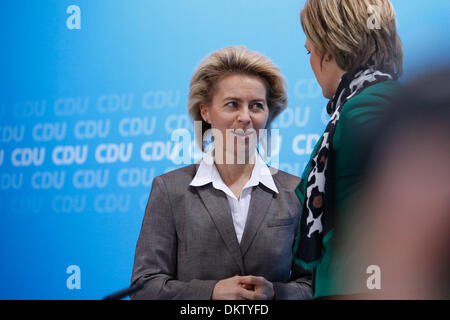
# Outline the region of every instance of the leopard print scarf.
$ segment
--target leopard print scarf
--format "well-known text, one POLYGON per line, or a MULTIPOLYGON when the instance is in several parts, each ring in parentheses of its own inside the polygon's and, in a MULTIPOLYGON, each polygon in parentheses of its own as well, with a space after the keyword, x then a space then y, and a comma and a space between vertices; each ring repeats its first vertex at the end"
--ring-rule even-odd
MULTIPOLYGON (((295 260, 308 269, 313 267, 320 262, 322 251, 322 242, 324 237, 329 231, 333 229, 333 211, 334 207, 330 200, 332 192, 330 185, 326 183, 329 172, 329 160, 332 156, 331 151, 333 150, 332 143, 333 138, 342 108, 347 101, 354 97, 366 88, 380 82, 394 79, 391 75, 372 68, 362 69, 362 68, 355 72, 345 74, 342 78, 335 95, 329 102, 327 106, 327 110, 331 117, 314 155, 311 156, 310 165, 310 169, 307 181, 306 190, 304 195, 303 210, 301 217, 299 229, 299 236, 294 247, 295 260)), ((305 181, 302 180, 296 191, 297 195, 304 193, 304 185, 305 181)))

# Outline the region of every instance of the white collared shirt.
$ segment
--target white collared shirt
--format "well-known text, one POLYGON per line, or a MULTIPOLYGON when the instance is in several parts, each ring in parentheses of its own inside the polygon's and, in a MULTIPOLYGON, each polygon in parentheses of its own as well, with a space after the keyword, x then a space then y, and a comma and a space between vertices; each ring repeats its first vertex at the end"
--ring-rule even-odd
POLYGON ((223 181, 214 163, 213 149, 205 154, 201 162, 194 178, 189 185, 194 186, 202 186, 211 183, 215 189, 223 191, 226 194, 232 216, 234 226, 238 241, 240 244, 243 233, 248 214, 252 189, 260 183, 264 184, 268 188, 277 193, 279 193, 268 167, 264 162, 260 155, 256 151, 256 158, 251 177, 242 190, 239 201, 237 198, 229 188, 223 181))

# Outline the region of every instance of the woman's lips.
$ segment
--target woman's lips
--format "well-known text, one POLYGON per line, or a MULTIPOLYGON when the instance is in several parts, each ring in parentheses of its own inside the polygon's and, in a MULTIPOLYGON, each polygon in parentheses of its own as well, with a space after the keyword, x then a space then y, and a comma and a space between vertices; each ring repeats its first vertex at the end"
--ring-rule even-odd
POLYGON ((252 129, 245 131, 242 129, 237 129, 232 131, 233 134, 240 137, 248 137, 253 134, 257 132, 256 131, 252 129))

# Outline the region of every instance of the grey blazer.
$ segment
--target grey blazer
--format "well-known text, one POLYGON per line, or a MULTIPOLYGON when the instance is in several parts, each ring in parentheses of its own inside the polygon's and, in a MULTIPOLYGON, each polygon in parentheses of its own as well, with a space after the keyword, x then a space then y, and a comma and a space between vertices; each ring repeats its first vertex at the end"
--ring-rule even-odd
POLYGON ((215 284, 220 280, 238 275, 247 275, 262 276, 273 283, 276 299, 312 299, 311 273, 292 263, 292 248, 298 228, 300 209, 300 203, 294 191, 299 182, 299 178, 279 170, 273 177, 278 194, 260 184, 252 190, 251 200, 247 219, 240 245, 234 229, 231 214, 225 193, 214 188, 211 183, 200 187, 189 186, 198 169, 198 163, 159 176, 154 179, 136 248, 131 283, 141 282, 144 286, 132 299, 211 299, 215 284))

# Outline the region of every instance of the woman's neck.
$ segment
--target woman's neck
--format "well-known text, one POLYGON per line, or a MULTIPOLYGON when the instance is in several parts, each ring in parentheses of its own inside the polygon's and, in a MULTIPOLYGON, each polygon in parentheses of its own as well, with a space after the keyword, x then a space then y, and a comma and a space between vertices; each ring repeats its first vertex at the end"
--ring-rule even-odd
POLYGON ((242 190, 246 183, 250 180, 256 160, 256 151, 248 156, 243 164, 237 161, 236 156, 231 163, 227 163, 227 161, 221 161, 215 158, 215 165, 224 183, 231 189, 238 199, 242 190))
POLYGON ((248 164, 219 164, 215 163, 216 167, 224 183, 228 186, 241 182, 245 182, 244 185, 251 177, 254 166, 254 162, 253 164, 246 163, 248 164))

